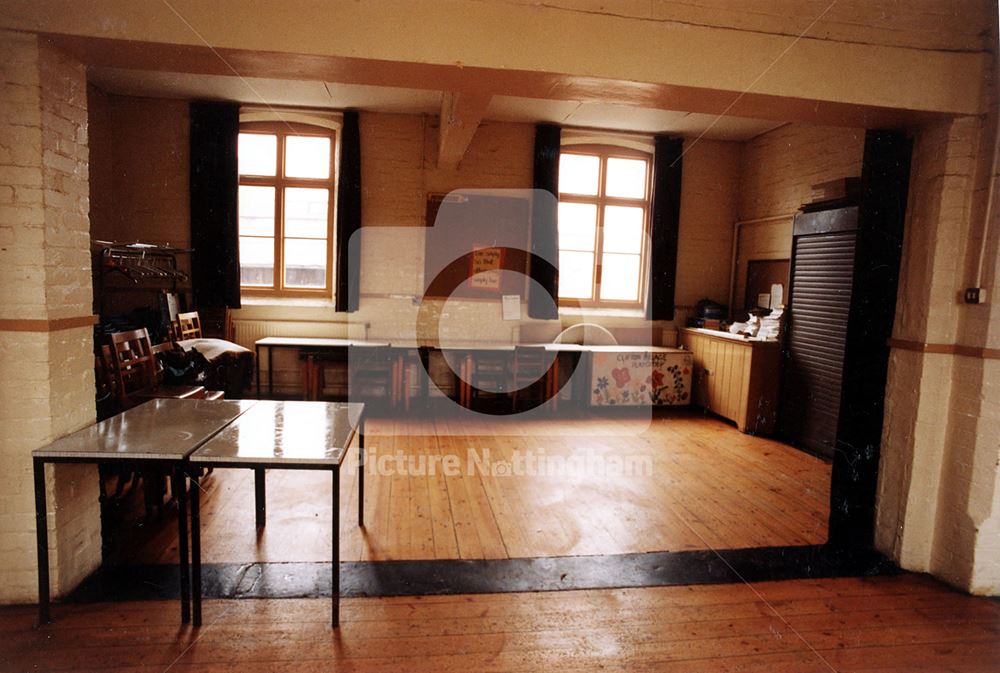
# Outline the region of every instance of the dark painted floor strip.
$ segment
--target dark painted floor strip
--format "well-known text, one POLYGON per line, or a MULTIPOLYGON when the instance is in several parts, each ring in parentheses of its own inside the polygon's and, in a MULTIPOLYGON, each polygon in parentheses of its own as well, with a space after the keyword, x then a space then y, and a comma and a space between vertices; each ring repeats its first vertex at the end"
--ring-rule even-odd
MULTIPOLYGON (((549 591, 708 584, 894 574, 901 571, 874 551, 840 550, 824 546, 801 546, 713 551, 662 552, 633 554, 488 560, 444 560, 353 562, 341 563, 341 592, 343 596, 402 596, 549 591)), ((300 598, 329 596, 332 588, 329 563, 203 564, 204 594, 207 598, 300 598)), ((127 601, 179 598, 178 568, 170 564, 98 570, 69 597, 70 602, 127 601)))

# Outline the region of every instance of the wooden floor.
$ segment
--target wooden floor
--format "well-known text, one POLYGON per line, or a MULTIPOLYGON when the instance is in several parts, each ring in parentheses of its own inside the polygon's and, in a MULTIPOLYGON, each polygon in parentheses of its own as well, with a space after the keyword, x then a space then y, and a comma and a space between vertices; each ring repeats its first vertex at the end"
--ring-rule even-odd
MULTIPOLYGON (((778 442, 744 435, 723 421, 689 412, 668 412, 652 418, 623 417, 559 420, 484 418, 473 423, 444 418, 372 419, 367 427, 366 529, 356 527, 357 474, 342 474, 341 543, 343 560, 508 558, 816 544, 826 541, 829 501, 830 465, 778 442), (579 474, 506 475, 503 465, 528 452, 551 459, 591 456, 598 468, 579 474), (601 474, 600 460, 626 456, 633 458, 636 475, 601 474), (469 470, 469 448, 501 467, 496 475, 469 470), (460 475, 444 476, 439 461, 433 475, 427 465, 455 455, 460 475), (391 474, 374 474, 380 458, 398 455, 404 456, 410 469, 399 470, 395 458, 381 463, 391 474)), ((330 478, 328 473, 273 471, 268 474, 268 525, 258 536, 254 526, 252 473, 245 470, 216 470, 206 483, 203 504, 203 560, 207 562, 326 561, 330 554, 330 478)), ((176 535, 172 520, 167 517, 155 535, 125 558, 138 563, 176 563, 176 535)))
POLYGON ((339 633, 329 630, 328 599, 208 601, 202 629, 178 626, 175 601, 56 606, 54 624, 34 629, 35 610, 30 607, 0 608, 0 671, 144 672, 151 673, 308 673, 314 671, 448 672, 495 671, 613 671, 810 673, 849 672, 912 673, 916 671, 985 673, 1000 670, 1000 603, 957 594, 922 576, 897 577, 524 594, 345 599, 339 633))

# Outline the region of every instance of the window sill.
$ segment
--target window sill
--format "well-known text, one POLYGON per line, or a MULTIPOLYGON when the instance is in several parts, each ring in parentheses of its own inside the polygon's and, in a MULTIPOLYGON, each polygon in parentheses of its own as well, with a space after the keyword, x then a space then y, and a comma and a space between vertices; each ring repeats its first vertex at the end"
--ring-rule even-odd
POLYGON ((646 319, 646 312, 642 309, 601 308, 600 308, 559 307, 559 315, 576 316, 611 317, 634 318, 646 319))
POLYGON ((284 307, 335 308, 335 303, 332 298, 306 298, 284 297, 250 296, 243 296, 241 299, 242 306, 269 307, 267 306, 284 307))

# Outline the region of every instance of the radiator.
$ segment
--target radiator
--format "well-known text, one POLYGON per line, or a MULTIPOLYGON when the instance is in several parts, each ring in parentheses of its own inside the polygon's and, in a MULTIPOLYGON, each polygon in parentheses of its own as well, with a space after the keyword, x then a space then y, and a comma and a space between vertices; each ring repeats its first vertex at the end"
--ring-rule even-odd
POLYGON ((248 320, 234 319, 233 324, 233 340, 238 344, 252 350, 257 340, 270 336, 295 337, 316 337, 343 338, 348 336, 349 331, 353 332, 359 328, 364 331, 363 325, 355 325, 351 323, 336 322, 272 320, 248 320))
POLYGON ((272 331, 274 323, 266 321, 248 320, 234 320, 232 324, 233 326, 233 340, 238 344, 253 351, 256 341, 267 336, 274 336, 278 335, 276 331, 272 331))

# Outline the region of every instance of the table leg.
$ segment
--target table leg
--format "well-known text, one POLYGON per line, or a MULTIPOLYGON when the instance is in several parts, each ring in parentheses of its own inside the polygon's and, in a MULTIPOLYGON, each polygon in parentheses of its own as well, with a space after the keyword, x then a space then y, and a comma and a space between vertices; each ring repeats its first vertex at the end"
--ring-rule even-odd
POLYGON ((47 513, 44 467, 44 462, 37 458, 33 460, 36 519, 36 538, 37 548, 38 582, 39 625, 50 623, 49 567, 48 546, 47 513))
POLYGON ((420 375, 420 396, 426 408, 430 401, 430 376, 429 372, 430 348, 425 347, 419 348, 417 354, 422 364, 423 371, 420 375))
POLYGON ((358 497, 358 527, 364 527, 364 501, 365 493, 364 489, 365 469, 365 425, 364 414, 360 420, 358 463, 359 484, 358 497))
POLYGON ((412 368, 408 364, 404 364, 404 370, 405 372, 403 384, 405 393, 405 398, 406 402, 405 407, 407 413, 410 409, 410 403, 412 390, 412 368))
POLYGON ((262 468, 254 468, 255 484, 255 500, 256 522, 257 529, 266 526, 266 513, 265 470, 262 468))
POLYGON ((268 385, 269 399, 273 399, 273 348, 269 346, 267 350, 268 352, 268 385))
POLYGON ((260 347, 255 344, 256 366, 256 385, 257 399, 259 400, 261 397, 261 359, 260 347))
POLYGON ((559 379, 560 375, 559 368, 560 355, 557 351, 553 362, 553 366, 551 370, 552 374, 551 393, 552 409, 554 413, 558 410, 558 404, 560 380, 559 379))
POLYGON ((335 629, 339 626, 340 576, 339 572, 340 558, 339 527, 340 478, 339 467, 333 467, 332 476, 332 553, 331 576, 332 611, 332 624, 335 629))
POLYGON ((201 565, 200 516, 200 486, 197 468, 193 468, 190 474, 191 486, 190 499, 191 521, 191 547, 192 603, 193 623, 195 627, 201 626, 202 620, 202 588, 201 565))
POLYGON ((177 524, 180 572, 181 602, 181 617, 184 624, 190 623, 190 559, 188 541, 187 499, 185 469, 181 466, 177 466, 172 477, 172 490, 177 502, 178 510, 178 520, 177 524))
POLYGON ((393 361, 391 368, 391 383, 390 406, 392 409, 396 409, 398 403, 399 377, 399 358, 393 361))

